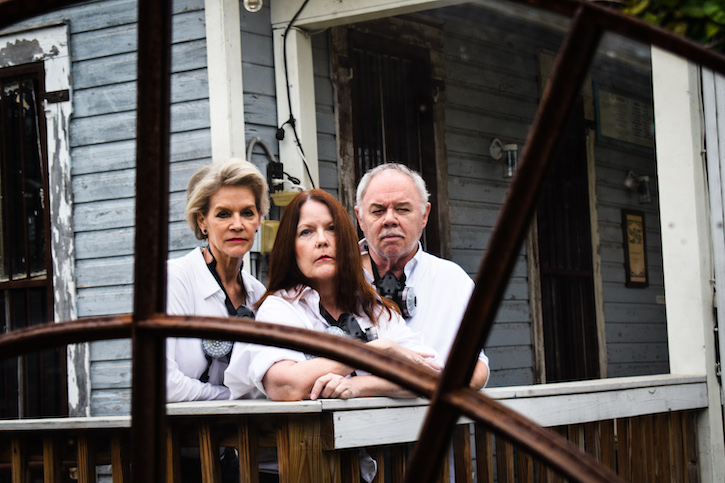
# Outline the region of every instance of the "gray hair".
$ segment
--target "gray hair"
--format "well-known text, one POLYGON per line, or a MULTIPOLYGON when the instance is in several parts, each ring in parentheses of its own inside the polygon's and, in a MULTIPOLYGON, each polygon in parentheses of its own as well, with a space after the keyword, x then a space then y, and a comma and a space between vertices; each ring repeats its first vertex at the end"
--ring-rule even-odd
POLYGON ((238 158, 233 158, 223 163, 213 163, 200 168, 190 179, 187 191, 186 218, 189 225, 198 240, 202 240, 206 238, 199 227, 197 221, 198 214, 206 215, 210 208, 209 204, 212 197, 220 188, 229 186, 249 188, 253 192, 255 199, 255 204, 260 216, 266 215, 269 210, 270 205, 266 180, 257 167, 251 163, 238 158))
POLYGON ((375 176, 384 171, 393 170, 400 172, 410 177, 421 198, 421 208, 423 213, 425 213, 430 194, 427 189, 425 182, 419 173, 402 164, 396 163, 384 163, 368 171, 360 180, 357 187, 356 196, 356 206, 361 208, 362 202, 370 183, 375 176))

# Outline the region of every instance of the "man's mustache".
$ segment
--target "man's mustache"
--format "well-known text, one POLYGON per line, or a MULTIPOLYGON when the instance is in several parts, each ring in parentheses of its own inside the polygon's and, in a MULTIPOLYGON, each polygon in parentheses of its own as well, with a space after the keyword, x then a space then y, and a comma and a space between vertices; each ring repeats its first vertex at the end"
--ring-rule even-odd
POLYGON ((379 236, 380 238, 384 238, 390 236, 394 236, 405 237, 405 234, 401 231, 394 229, 389 229, 381 232, 379 236))

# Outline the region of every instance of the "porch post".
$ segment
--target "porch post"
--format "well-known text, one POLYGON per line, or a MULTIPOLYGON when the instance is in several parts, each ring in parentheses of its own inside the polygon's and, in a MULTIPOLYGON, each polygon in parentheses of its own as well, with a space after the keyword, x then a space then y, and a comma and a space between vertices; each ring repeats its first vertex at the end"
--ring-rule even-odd
POLYGON ((206 37, 207 41, 207 66, 209 89, 211 140, 212 161, 225 161, 232 157, 246 159, 246 154, 242 68, 240 12, 238 0, 205 0, 206 37))
MULTIPOLYGON (((311 188, 310 175, 315 187, 320 187, 319 181, 316 116, 312 51, 311 40, 307 33, 293 27, 287 32, 286 61, 287 77, 285 73, 285 57, 284 36, 287 23, 273 25, 274 53, 278 125, 282 126, 290 117, 290 104, 295 121, 295 127, 309 170, 309 176, 305 167, 302 156, 299 151, 293 130, 289 124, 284 125, 285 138, 279 144, 279 156, 286 172, 299 179, 305 188, 311 188)), ((275 9, 274 1, 270 8, 275 9)))
POLYGON ((659 194, 670 366, 671 374, 706 374, 709 402, 708 409, 698 414, 699 458, 702 481, 725 481, 725 448, 723 444, 723 423, 720 408, 720 393, 715 371, 715 346, 713 309, 712 268, 705 171, 699 69, 685 60, 661 50, 652 48, 652 68, 659 194))

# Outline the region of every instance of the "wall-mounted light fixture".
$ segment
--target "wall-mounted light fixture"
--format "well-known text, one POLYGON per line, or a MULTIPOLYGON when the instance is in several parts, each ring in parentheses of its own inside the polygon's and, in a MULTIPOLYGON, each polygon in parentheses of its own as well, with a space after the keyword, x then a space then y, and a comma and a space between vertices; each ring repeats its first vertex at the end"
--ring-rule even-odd
POLYGON ((516 170, 517 164, 517 151, 518 149, 516 144, 502 144, 498 138, 494 138, 490 145, 489 152, 492 158, 498 161, 503 159, 502 168, 502 174, 504 178, 511 178, 516 170))
POLYGON ((250 12, 253 13, 257 12, 262 8, 263 4, 263 0, 244 0, 243 3, 245 9, 250 12))
POLYGON ((638 194, 640 204, 651 203, 651 197, 649 185, 649 176, 637 176, 631 171, 629 171, 624 181, 624 186, 638 194))

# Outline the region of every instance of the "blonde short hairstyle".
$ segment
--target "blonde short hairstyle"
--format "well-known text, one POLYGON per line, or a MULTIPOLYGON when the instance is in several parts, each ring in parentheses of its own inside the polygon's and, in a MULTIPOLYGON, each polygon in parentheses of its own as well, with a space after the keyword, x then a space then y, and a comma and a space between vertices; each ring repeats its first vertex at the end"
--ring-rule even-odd
POLYGON ((257 167, 251 163, 237 158, 233 158, 223 163, 213 163, 198 170, 190 179, 187 191, 186 218, 189 225, 198 240, 202 240, 206 238, 199 227, 197 221, 198 214, 207 215, 211 198, 221 187, 247 187, 253 192, 255 199, 255 204, 260 216, 266 215, 270 207, 267 182, 257 167))

